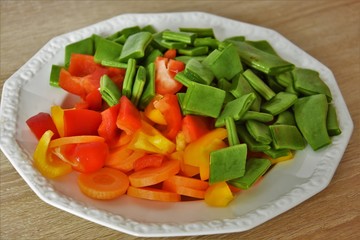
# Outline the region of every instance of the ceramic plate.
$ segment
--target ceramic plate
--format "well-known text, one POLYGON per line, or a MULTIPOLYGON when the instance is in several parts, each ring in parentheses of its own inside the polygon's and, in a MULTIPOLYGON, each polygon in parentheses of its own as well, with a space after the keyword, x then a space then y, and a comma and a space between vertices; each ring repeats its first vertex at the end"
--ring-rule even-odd
POLYGON ((41 199, 51 205, 83 218, 119 231, 138 236, 174 236, 215 234, 245 231, 255 227, 294 207, 324 189, 329 183, 343 155, 353 130, 353 124, 350 116, 333 74, 328 68, 273 30, 201 12, 185 12, 183 13, 134 14, 121 15, 93 25, 53 38, 23 66, 5 82, 2 94, 0 134, 2 151, 31 188, 41 199), (60 89, 49 86, 48 82, 52 64, 63 64, 64 47, 68 44, 95 34, 108 35, 126 27, 137 25, 142 26, 152 24, 159 31, 165 29, 176 30, 180 27, 213 27, 216 37, 221 40, 236 35, 244 35, 250 40, 268 40, 282 57, 300 67, 309 68, 319 71, 321 77, 331 89, 334 103, 338 113, 342 134, 333 138, 332 144, 315 153, 308 146, 305 150, 297 152, 294 160, 278 164, 267 174, 259 185, 238 195, 227 208, 217 208, 209 207, 202 201, 171 203, 162 203, 132 198, 125 196, 113 201, 94 201, 81 194, 75 182, 76 175, 72 174, 53 182, 43 177, 32 166, 32 156, 37 142, 24 122, 30 117, 40 112, 49 112, 51 106, 65 104, 73 97, 60 89))

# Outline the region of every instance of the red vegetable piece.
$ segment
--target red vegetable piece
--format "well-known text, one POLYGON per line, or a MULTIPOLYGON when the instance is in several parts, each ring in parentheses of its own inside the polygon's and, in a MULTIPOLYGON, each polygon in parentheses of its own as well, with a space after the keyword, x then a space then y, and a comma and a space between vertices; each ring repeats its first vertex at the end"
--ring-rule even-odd
POLYGON ((183 85, 179 82, 174 79, 174 75, 175 76, 177 72, 181 72, 185 67, 184 63, 181 62, 176 60, 170 59, 162 57, 157 57, 155 61, 156 76, 155 77, 155 87, 156 93, 164 95, 165 94, 174 94, 179 91, 182 87, 183 85))
POLYGON ((139 111, 128 98, 124 95, 120 98, 119 102, 120 108, 119 107, 119 112, 116 123, 117 127, 123 130, 128 134, 132 134, 141 127, 141 116, 139 111))
POLYGON ((180 108, 178 102, 177 96, 173 94, 165 94, 162 98, 154 101, 154 107, 160 111, 163 115, 165 118, 167 125, 166 124, 166 129, 162 132, 165 136, 171 140, 175 140, 177 133, 181 130, 182 122, 182 117, 180 108))
POLYGON ((183 118, 182 123, 182 132, 184 133, 185 137, 185 141, 188 143, 192 142, 209 132, 213 129, 212 125, 212 121, 210 118, 202 116, 192 115, 187 115, 183 118))
POLYGON ((29 118, 26 122, 28 126, 33 133, 36 137, 39 140, 44 133, 48 130, 51 130, 54 134, 51 139, 59 138, 59 134, 57 129, 50 114, 42 112, 39 113, 29 118))
POLYGON ((69 109, 64 111, 64 136, 90 135, 97 135, 98 133, 97 131, 101 123, 102 119, 101 113, 96 111, 85 109, 69 109))
POLYGON ((166 58, 173 59, 175 58, 177 53, 176 50, 177 49, 171 49, 167 50, 164 54, 165 59, 166 58))
POLYGON ((138 171, 145 168, 150 167, 160 167, 165 157, 164 155, 158 154, 148 154, 136 160, 135 161, 133 165, 135 171, 138 171))
POLYGON ((121 132, 121 131, 117 126, 116 124, 120 106, 120 104, 115 104, 117 105, 112 106, 101 112, 102 120, 102 121, 98 129, 98 132, 99 136, 103 137, 107 143, 111 146, 116 143, 118 142, 121 132))

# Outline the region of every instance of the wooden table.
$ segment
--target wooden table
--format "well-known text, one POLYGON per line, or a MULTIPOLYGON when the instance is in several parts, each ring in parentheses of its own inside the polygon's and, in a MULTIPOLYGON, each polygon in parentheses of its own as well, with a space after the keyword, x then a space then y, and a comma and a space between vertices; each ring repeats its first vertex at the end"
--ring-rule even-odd
MULTIPOLYGON (((360 239, 360 199, 359 195, 360 183, 360 168, 359 127, 360 115, 359 108, 360 94, 358 81, 360 77, 360 2, 356 0, 346 1, 269 1, 128 1, 10 1, 2 0, 1 8, 1 89, 5 81, 49 40, 54 37, 124 13, 194 11, 203 11, 242 21, 264 26, 276 30, 324 64, 333 71, 351 114, 355 125, 355 130, 341 162, 330 184, 326 189, 300 205, 250 231, 216 236, 180 237, 175 239, 349 239, 360 239)), ((39 199, 17 173, 5 156, 1 152, 1 225, 0 239, 135 239, 135 237, 118 232, 82 219, 48 205, 39 199)))

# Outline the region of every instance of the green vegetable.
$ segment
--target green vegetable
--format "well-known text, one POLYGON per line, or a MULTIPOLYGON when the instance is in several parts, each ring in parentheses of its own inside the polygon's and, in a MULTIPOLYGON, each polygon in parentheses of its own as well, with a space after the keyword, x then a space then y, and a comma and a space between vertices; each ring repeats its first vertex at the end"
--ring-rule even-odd
POLYGON ((269 127, 270 131, 273 141, 273 145, 275 149, 283 149, 300 150, 304 149, 306 147, 306 143, 303 138, 303 137, 296 126, 290 125, 270 125, 269 127))
POLYGON ((194 47, 180 48, 178 51, 178 53, 186 56, 201 56, 207 54, 209 50, 207 46, 197 46, 199 47, 194 47))
POLYGON ((251 136, 258 142, 265 144, 270 144, 272 141, 272 139, 269 128, 270 127, 265 124, 254 120, 247 120, 245 124, 246 127, 251 136))
POLYGON ((92 37, 89 37, 84 39, 70 44, 65 47, 65 66, 66 68, 69 66, 70 62, 71 54, 76 53, 89 55, 93 55, 94 53, 94 42, 92 37))
POLYGON ((338 121, 337 116, 336 110, 333 104, 329 104, 328 106, 327 121, 327 129, 329 136, 336 136, 341 134, 341 129, 340 129, 338 121))
POLYGON ((227 117, 231 117, 235 120, 239 120, 249 109, 255 99, 256 98, 254 93, 250 93, 248 94, 243 96, 227 103, 226 104, 219 117, 216 119, 215 124, 216 127, 220 127, 225 125, 225 120, 227 117))
POLYGON ((206 37, 208 38, 196 38, 193 43, 195 47, 204 46, 206 46, 210 48, 216 49, 218 47, 219 41, 213 38, 212 38, 206 37))
POLYGON ((249 189, 260 177, 264 175, 271 165, 271 164, 270 160, 262 158, 251 158, 247 160, 246 165, 246 170, 244 176, 234 179, 228 181, 228 183, 236 187, 243 189, 249 189))
POLYGON ((143 93, 142 94, 140 100, 140 107, 141 109, 145 109, 145 108, 155 96, 155 65, 152 61, 152 63, 148 64, 146 68, 146 80, 143 93))
POLYGON ((262 104, 261 109, 264 112, 269 113, 273 115, 277 115, 283 112, 291 107, 296 101, 297 100, 297 96, 291 93, 283 92, 279 92, 269 101, 262 104))
POLYGON ((212 82, 214 78, 214 75, 211 70, 206 67, 200 62, 195 59, 190 59, 186 65, 184 72, 185 76, 192 80, 192 81, 197 82, 203 84, 210 85, 212 82))
POLYGON ((126 71, 123 84, 122 95, 124 95, 130 99, 131 99, 132 90, 133 86, 134 79, 136 72, 136 60, 132 58, 130 58, 127 63, 128 66, 126 71))
POLYGON ((122 68, 126 68, 128 67, 127 63, 122 63, 117 61, 107 60, 102 60, 101 63, 101 65, 108 67, 122 68))
POLYGON ((214 33, 212 28, 191 28, 181 27, 178 29, 182 32, 185 32, 194 33, 199 37, 214 37, 214 33))
POLYGON ((102 97, 110 107, 117 104, 118 103, 121 96, 121 92, 117 85, 106 75, 103 75, 100 79, 100 92, 102 97))
POLYGON ((294 114, 290 111, 288 110, 283 112, 278 115, 276 121, 275 120, 274 125, 291 125, 296 126, 295 117, 294 119, 294 114))
POLYGON ((164 31, 162 34, 163 39, 169 40, 171 41, 182 42, 188 44, 192 44, 194 40, 197 36, 197 34, 196 33, 184 32, 165 31, 164 31))
POLYGON ((228 80, 232 79, 235 75, 243 71, 243 68, 239 57, 236 52, 236 48, 232 45, 230 45, 221 51, 216 49, 213 51, 206 57, 202 63, 210 68, 214 74, 217 79, 219 79, 224 78, 228 80))
POLYGON ((237 129, 238 135, 241 141, 247 144, 248 147, 250 151, 255 152, 262 152, 271 148, 268 144, 264 144, 256 141, 249 133, 244 125, 240 124, 241 125, 237 125, 237 129))
POLYGON ((247 148, 246 144, 239 144, 232 146, 213 151, 210 154, 210 172, 209 183, 212 184, 218 182, 225 181, 241 177, 244 175, 245 171, 246 160, 247 154, 247 148))
POLYGON ((140 100, 146 81, 146 71, 145 67, 141 66, 139 66, 137 70, 137 71, 135 79, 133 86, 131 100, 135 106, 137 106, 140 100))
POLYGON ((120 55, 123 48, 123 46, 119 44, 109 40, 103 38, 99 38, 96 49, 94 57, 94 61, 98 63, 101 63, 103 60, 116 61, 120 55))
POLYGON ((50 85, 55 87, 59 87, 59 78, 60 72, 63 67, 64 66, 61 66, 53 64, 51 69, 50 78, 50 82, 49 80, 50 85))
POLYGON ((267 100, 269 100, 273 98, 276 95, 274 91, 266 85, 264 81, 259 78, 251 69, 247 69, 243 74, 246 79, 253 88, 254 89, 263 97, 267 100))
POLYGON ((228 141, 230 146, 231 146, 235 145, 240 144, 239 139, 237 133, 235 122, 233 118, 229 117, 228 116, 225 120, 225 125, 227 130, 228 136, 228 141))
POLYGON ((153 38, 151 33, 147 32, 139 32, 129 36, 124 44, 119 60, 121 62, 125 62, 132 58, 136 59, 141 58, 145 56, 145 50, 146 48, 152 40, 153 38))
POLYGON ((272 158, 276 159, 277 158, 283 157, 284 156, 288 156, 290 154, 291 150, 287 149, 276 149, 272 148, 268 150, 263 151, 265 152, 264 153, 272 158))
POLYGON ((266 74, 272 75, 276 75, 284 72, 291 71, 295 67, 293 63, 288 62, 277 56, 266 52, 259 49, 243 41, 228 40, 225 42, 229 42, 235 45, 242 61, 247 65, 262 72, 266 74))
POLYGON ((225 97, 225 91, 217 88, 197 83, 193 82, 193 83, 189 85, 183 100, 182 107, 184 110, 198 115, 207 116, 211 117, 216 118, 218 117, 222 108, 225 97))
POLYGON ((293 107, 295 119, 298 127, 302 134, 313 150, 317 150, 331 143, 331 140, 328 134, 327 129, 327 120, 328 104, 326 96, 323 94, 319 94, 306 97, 299 98, 293 107))
POLYGON ((272 121, 274 117, 273 116, 273 115, 267 113, 252 111, 248 110, 240 119, 242 121, 251 120, 255 120, 257 121, 266 123, 272 121))

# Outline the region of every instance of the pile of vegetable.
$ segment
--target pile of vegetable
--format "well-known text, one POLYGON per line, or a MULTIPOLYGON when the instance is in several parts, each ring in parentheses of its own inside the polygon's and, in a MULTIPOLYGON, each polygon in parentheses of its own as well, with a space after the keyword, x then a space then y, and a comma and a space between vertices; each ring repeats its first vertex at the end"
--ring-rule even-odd
POLYGON ((66 46, 64 65, 52 65, 50 84, 78 96, 80 100, 71 108, 66 109, 61 106, 51 106, 50 113, 42 112, 29 118, 26 123, 39 141, 34 154, 34 166, 47 178, 58 178, 76 170, 78 177, 77 185, 84 194, 95 199, 113 199, 125 194, 134 197, 160 201, 178 201, 204 199, 211 206, 226 206, 238 192, 248 189, 258 182, 271 166, 279 162, 292 159, 296 151, 304 149, 309 144, 314 151, 331 144, 331 137, 341 133, 329 88, 315 70, 300 68, 281 58, 267 41, 250 41, 239 35, 219 42, 211 28, 181 28, 177 31, 166 30, 158 32, 151 26, 135 26, 123 29, 109 36, 94 35, 66 46))

